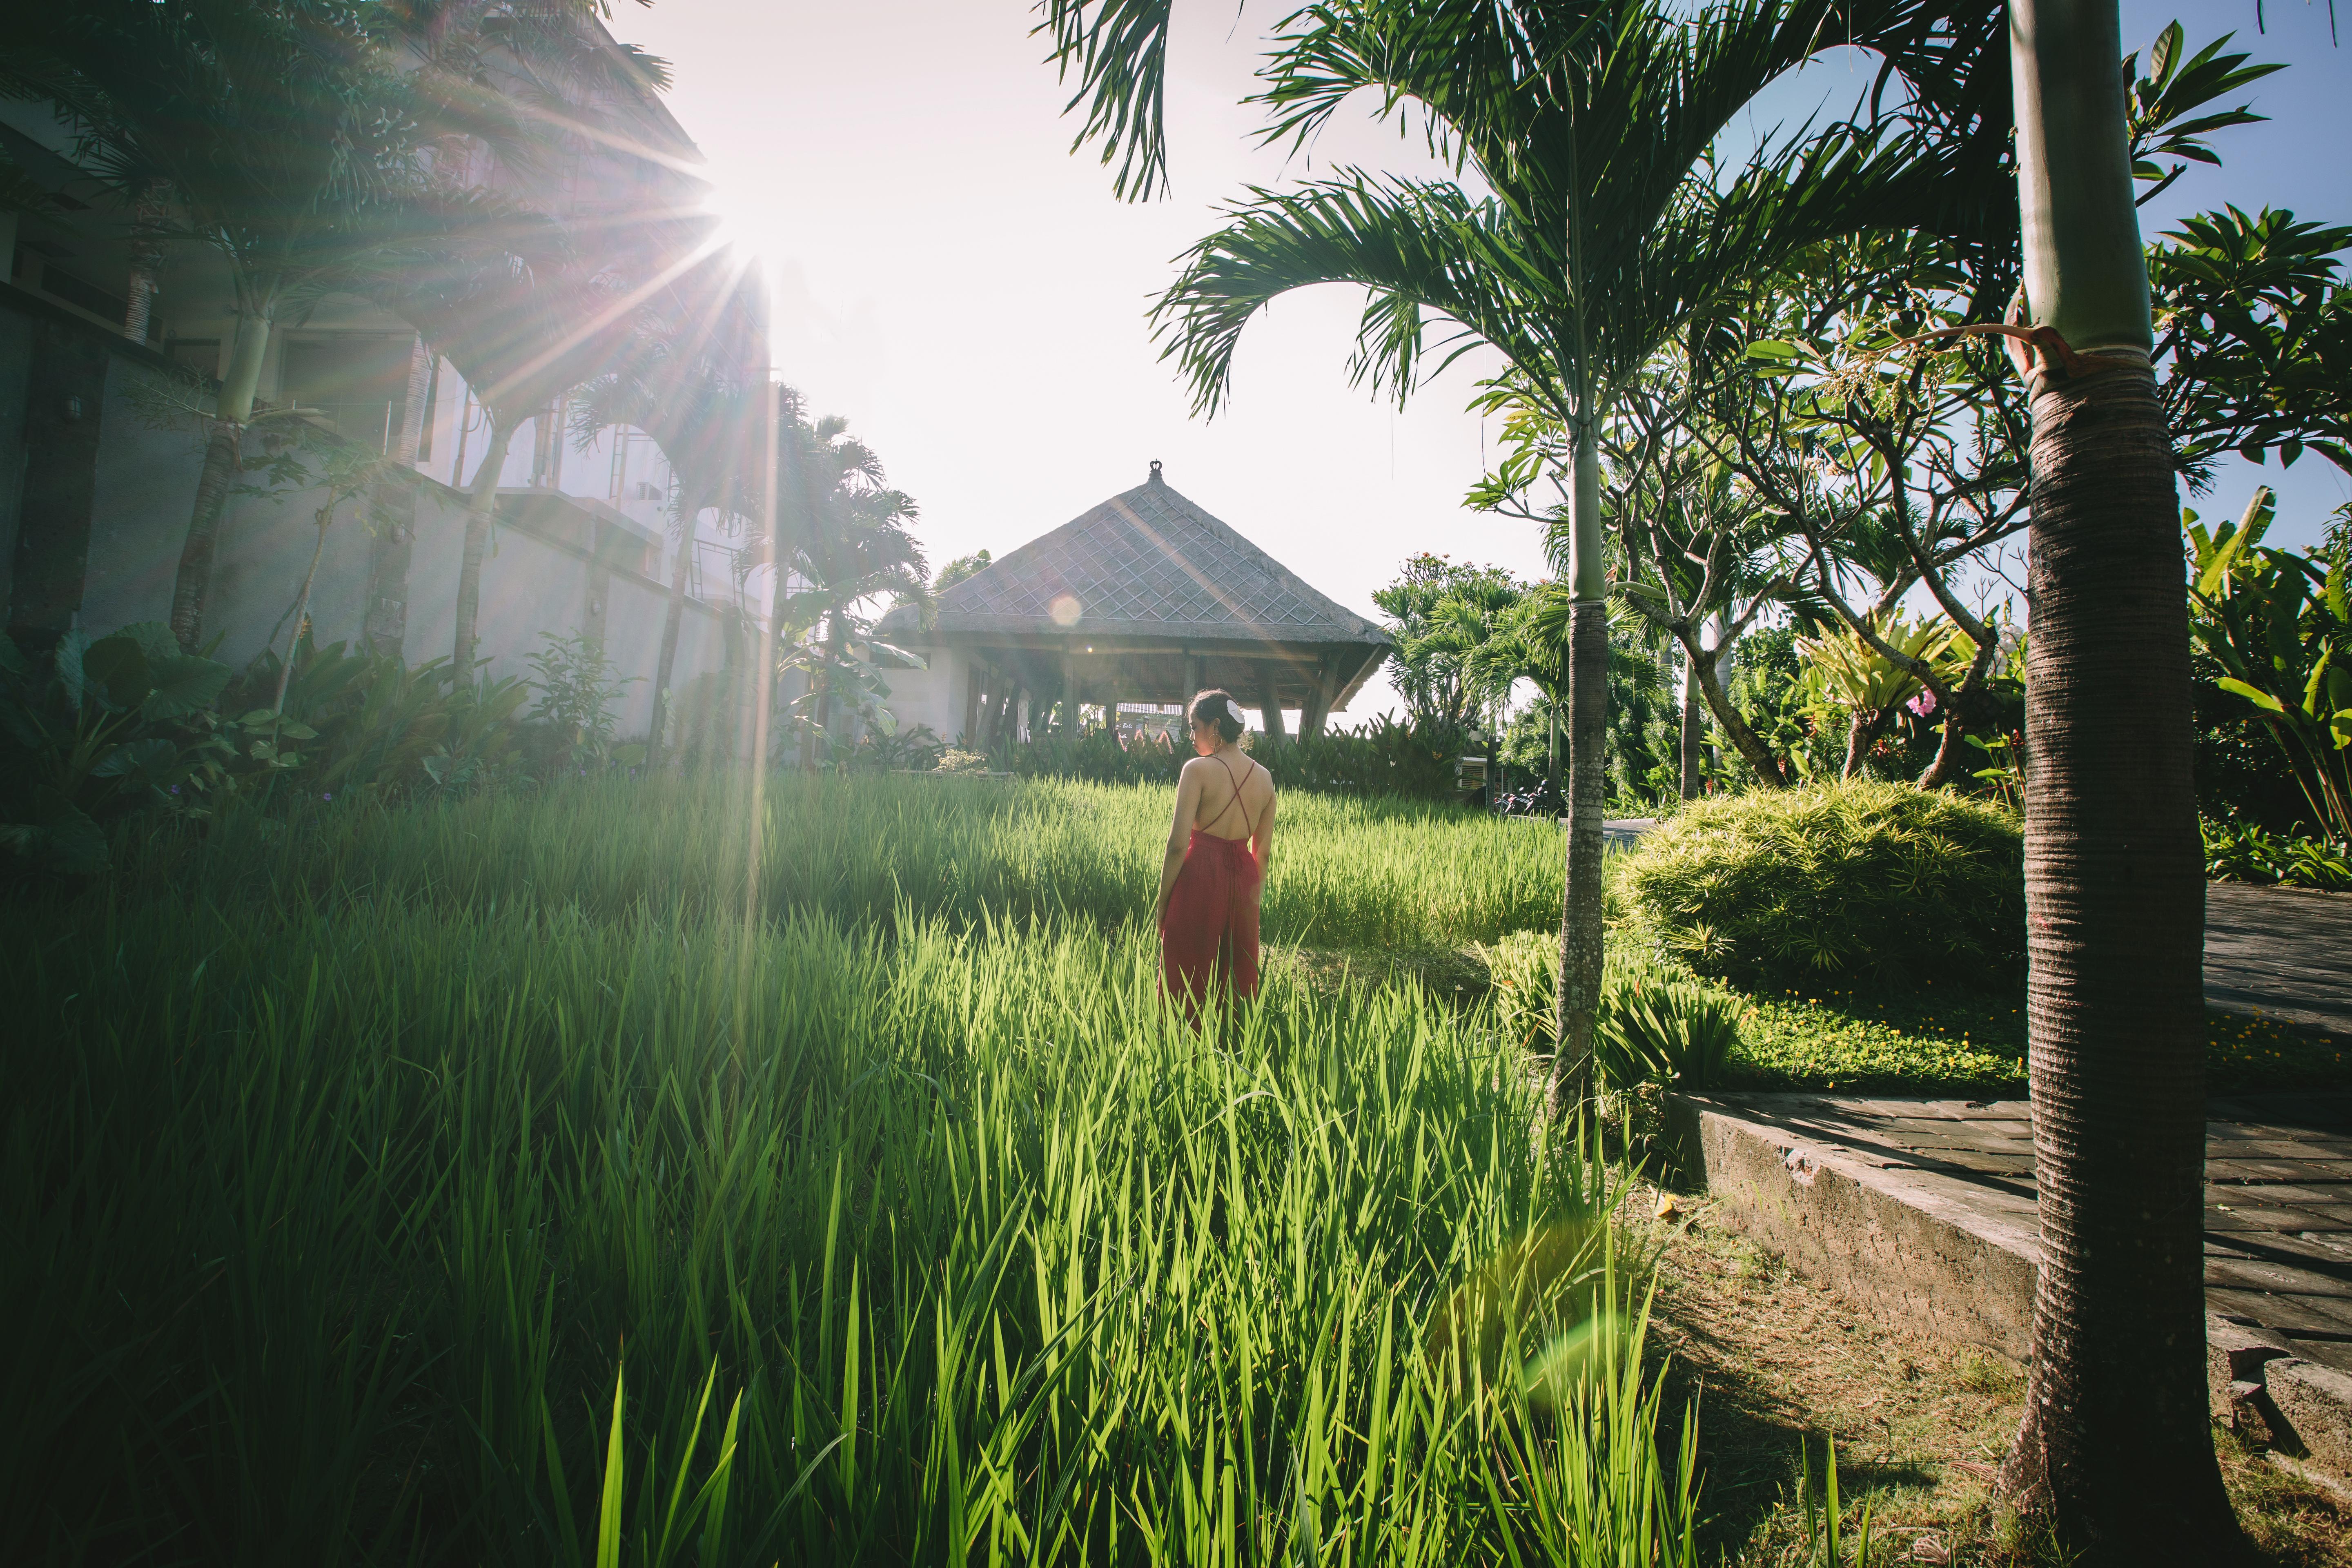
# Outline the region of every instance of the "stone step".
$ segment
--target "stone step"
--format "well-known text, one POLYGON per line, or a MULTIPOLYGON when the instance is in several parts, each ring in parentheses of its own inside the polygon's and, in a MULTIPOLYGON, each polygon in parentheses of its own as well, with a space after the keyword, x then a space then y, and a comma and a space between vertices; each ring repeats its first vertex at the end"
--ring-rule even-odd
MULTIPOLYGON (((2039 1250, 2031 1173, 2031 1114, 2027 1103, 1760 1094, 1671 1098, 1667 1137, 1680 1179, 1717 1199, 1722 1220, 1895 1328, 1988 1352, 2021 1365, 2028 1359, 2039 1250)), ((2352 1498, 2352 1177, 2339 1152, 2351 1107, 2341 1097, 2301 1096, 2218 1103, 2209 1147, 2211 1163, 2273 1165, 2252 1184, 2208 1183, 2208 1381, 2215 1413, 2317 1481, 2352 1498), (2229 1161, 2260 1144, 2260 1161, 2229 1161)))

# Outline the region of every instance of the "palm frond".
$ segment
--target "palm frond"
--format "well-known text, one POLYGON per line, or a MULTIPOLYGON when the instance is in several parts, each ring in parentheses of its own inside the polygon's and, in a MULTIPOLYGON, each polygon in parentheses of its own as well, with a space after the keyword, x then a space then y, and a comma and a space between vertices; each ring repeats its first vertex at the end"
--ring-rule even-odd
POLYGON ((1452 184, 1377 179, 1351 170, 1339 175, 1288 193, 1253 188, 1249 201, 1226 209, 1227 226, 1195 246, 1178 279, 1155 304, 1153 317, 1166 358, 1177 360, 1192 387, 1196 409, 1213 413, 1229 395, 1233 355, 1245 323, 1284 293, 1324 283, 1353 283, 1370 291, 1350 370, 1353 377, 1400 397, 1482 339, 1517 363, 1548 363, 1558 347, 1538 335, 1559 314, 1555 258, 1532 246, 1493 202, 1475 202, 1452 184), (1438 340, 1436 365, 1427 366, 1431 316, 1460 328, 1438 340))
POLYGON ((1167 184, 1164 109, 1165 68, 1171 0, 1041 0, 1043 19, 1033 31, 1049 34, 1054 46, 1050 58, 1066 83, 1075 71, 1078 83, 1064 112, 1084 108, 1086 117, 1072 151, 1098 142, 1101 163, 1116 167, 1113 190, 1123 199, 1142 201, 1164 193, 1167 184))

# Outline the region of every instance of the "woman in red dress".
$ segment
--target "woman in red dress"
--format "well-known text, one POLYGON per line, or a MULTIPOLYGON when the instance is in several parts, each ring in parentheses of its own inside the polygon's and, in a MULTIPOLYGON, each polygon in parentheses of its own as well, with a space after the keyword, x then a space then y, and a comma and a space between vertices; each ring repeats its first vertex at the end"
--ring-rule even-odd
POLYGON ((1163 940, 1162 989, 1181 996, 1188 1014, 1197 1018, 1201 1004, 1216 986, 1249 997, 1257 993, 1260 900, 1276 813, 1272 775, 1240 749, 1244 711, 1228 691, 1202 691, 1188 706, 1195 758, 1184 763, 1160 882, 1156 911, 1163 940))

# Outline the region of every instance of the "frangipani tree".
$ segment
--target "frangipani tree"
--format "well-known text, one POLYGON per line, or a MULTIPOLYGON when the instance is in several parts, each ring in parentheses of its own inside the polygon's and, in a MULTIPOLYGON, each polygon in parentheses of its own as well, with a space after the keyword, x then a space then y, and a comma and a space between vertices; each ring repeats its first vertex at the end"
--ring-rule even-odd
MULTIPOLYGON (((1402 400, 1427 369, 1480 341, 1501 353, 1522 395, 1558 419, 1571 437, 1570 819, 1558 1052, 1549 1099, 1555 1112, 1584 1100, 1601 973, 1607 599, 1600 499, 1600 427, 1617 393, 1687 316, 1730 281, 1822 237, 1891 223, 1965 221, 1980 183, 1955 175, 1999 162, 1999 125, 1979 70, 1994 19, 1990 11, 1954 20, 1905 1, 1851 6, 1748 0, 1684 20, 1633 0, 1344 0, 1297 13, 1264 70, 1269 139, 1304 142, 1360 90, 1374 94, 1384 115, 1417 114, 1433 148, 1475 175, 1483 193, 1451 180, 1406 180, 1351 168, 1289 191, 1254 190, 1192 253, 1154 318, 1206 413, 1230 393, 1233 355, 1244 326, 1276 297, 1316 283, 1349 282, 1369 291, 1353 372, 1402 400), (1709 161, 1719 136, 1762 88, 1824 49, 1852 44, 1878 49, 1945 134, 1890 147, 1851 129, 1836 130, 1720 181, 1709 161)), ((1080 72, 1088 136, 1120 161, 1119 189, 1139 196, 1157 189, 1164 167, 1159 102, 1167 0, 1049 0, 1045 8, 1064 67, 1080 72)))

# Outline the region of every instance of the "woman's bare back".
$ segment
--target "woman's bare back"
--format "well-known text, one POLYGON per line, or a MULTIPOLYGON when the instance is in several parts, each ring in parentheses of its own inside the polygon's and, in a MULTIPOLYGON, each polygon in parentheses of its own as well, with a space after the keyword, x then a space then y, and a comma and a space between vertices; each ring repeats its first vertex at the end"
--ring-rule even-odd
POLYGON ((1199 770, 1199 804, 1195 813, 1194 828, 1218 837, 1239 841, 1250 837, 1256 825, 1263 822, 1276 795, 1270 773, 1256 762, 1243 756, 1237 767, 1220 754, 1194 758, 1185 764, 1186 773, 1199 770), (1238 785, 1239 807, 1234 802, 1238 785))

